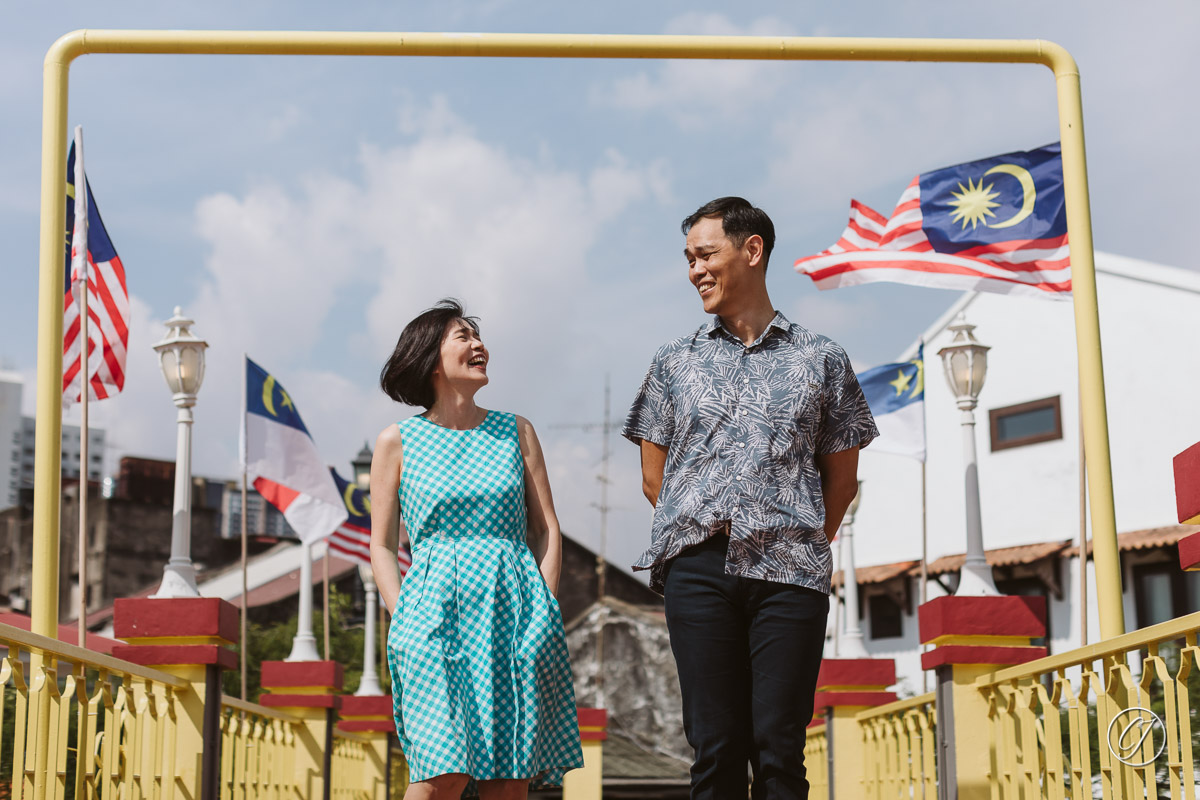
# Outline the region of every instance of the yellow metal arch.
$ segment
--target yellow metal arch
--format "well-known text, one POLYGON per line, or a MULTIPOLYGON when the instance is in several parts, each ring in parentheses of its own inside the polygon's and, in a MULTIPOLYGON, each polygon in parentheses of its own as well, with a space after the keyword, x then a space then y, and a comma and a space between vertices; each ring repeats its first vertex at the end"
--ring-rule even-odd
POLYGON ((902 61, 1042 64, 1052 70, 1056 81, 1072 270, 1082 412, 1092 519, 1101 637, 1107 639, 1125 632, 1116 534, 1079 77, 1075 61, 1062 46, 1042 40, 909 39, 618 35, 88 30, 63 35, 48 51, 44 63, 42 166, 40 237, 32 628, 34 632, 53 637, 57 631, 61 412, 64 194, 69 69, 78 56, 99 53, 485 57, 532 58, 711 59, 798 61, 902 61))

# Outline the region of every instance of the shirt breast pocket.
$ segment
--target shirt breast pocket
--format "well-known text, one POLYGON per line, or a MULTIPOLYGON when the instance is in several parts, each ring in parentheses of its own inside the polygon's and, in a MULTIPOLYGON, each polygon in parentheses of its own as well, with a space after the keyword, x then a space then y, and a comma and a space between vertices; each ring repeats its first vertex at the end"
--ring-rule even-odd
POLYGON ((775 451, 788 450, 808 442, 810 448, 815 432, 819 426, 822 402, 822 393, 820 384, 803 379, 775 395, 770 414, 771 423, 774 430, 775 451))

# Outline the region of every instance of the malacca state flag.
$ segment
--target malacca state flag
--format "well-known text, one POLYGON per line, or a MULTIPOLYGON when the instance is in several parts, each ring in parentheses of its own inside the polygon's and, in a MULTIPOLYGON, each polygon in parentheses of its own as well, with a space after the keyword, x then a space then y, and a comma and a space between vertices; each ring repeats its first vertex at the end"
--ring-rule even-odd
POLYGON ((852 199, 849 223, 838 242, 823 252, 796 260, 794 267, 824 289, 882 281, 949 289, 982 291, 1066 300, 1072 292, 1060 145, 1056 143, 1035 150, 1014 152, 920 174, 907 187, 889 218, 852 199))
MULTIPOLYGON (((370 564, 371 508, 369 494, 343 478, 331 467, 330 472, 341 495, 345 505, 348 517, 334 532, 330 537, 327 544, 331 551, 363 564, 370 564)), ((412 563, 411 554, 407 546, 401 545, 397 554, 401 577, 405 575, 412 563)))
POLYGON ((248 479, 264 498, 282 512, 287 521, 305 543, 311 543, 328 537, 347 520, 348 512, 336 484, 300 416, 291 397, 277 379, 246 357, 246 393, 244 427, 244 461, 248 479))

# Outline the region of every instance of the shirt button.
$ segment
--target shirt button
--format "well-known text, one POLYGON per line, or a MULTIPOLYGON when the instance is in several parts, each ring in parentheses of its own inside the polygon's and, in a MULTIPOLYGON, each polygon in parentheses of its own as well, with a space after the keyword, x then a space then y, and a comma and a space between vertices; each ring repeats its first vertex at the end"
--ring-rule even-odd
POLYGON ((748 384, 749 383, 749 379, 748 378, 744 378, 743 382, 744 384, 748 384))
POLYGON ((739 442, 739 448, 740 448, 744 449, 746 445, 745 442, 739 442))
POLYGON ((742 413, 743 417, 744 416, 748 415, 748 410, 743 410, 742 413))

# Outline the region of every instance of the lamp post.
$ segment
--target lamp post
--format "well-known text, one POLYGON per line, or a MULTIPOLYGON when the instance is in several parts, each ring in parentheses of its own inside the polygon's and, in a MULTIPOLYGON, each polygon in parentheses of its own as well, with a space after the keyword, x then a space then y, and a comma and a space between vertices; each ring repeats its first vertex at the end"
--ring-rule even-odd
POLYGON ((378 617, 378 592, 370 564, 360 564, 358 568, 359 574, 364 586, 365 598, 365 621, 364 664, 359 687, 355 692, 355 696, 382 695, 383 691, 379 682, 376 653, 376 621, 378 617))
POLYGON ((358 488, 364 491, 369 491, 370 487, 370 474, 373 454, 366 441, 363 447, 351 462, 354 480, 358 488))
POLYGON ((206 342, 192 334, 190 328, 195 322, 183 316, 180 307, 175 307, 173 316, 164 323, 169 330, 164 338, 153 346, 160 358, 160 366, 177 408, 177 443, 171 547, 171 555, 164 569, 163 580, 153 598, 199 597, 190 552, 191 514, 191 433, 193 418, 192 410, 204 376, 206 342))
POLYGON ((840 658, 858 659, 870 657, 864 646, 860 618, 853 541, 853 529, 855 516, 862 496, 862 481, 858 481, 858 490, 849 507, 841 527, 843 565, 842 563, 845 619, 844 624, 845 630, 836 655, 840 658))
POLYGON ((986 376, 988 346, 983 345, 973 336, 974 326, 966 322, 965 315, 960 314, 954 323, 948 327, 954 334, 951 343, 939 351, 950 386, 955 395, 961 418, 963 433, 967 550, 955 596, 996 596, 1000 594, 994 583, 991 569, 986 562, 983 541, 975 435, 975 407, 986 376))

